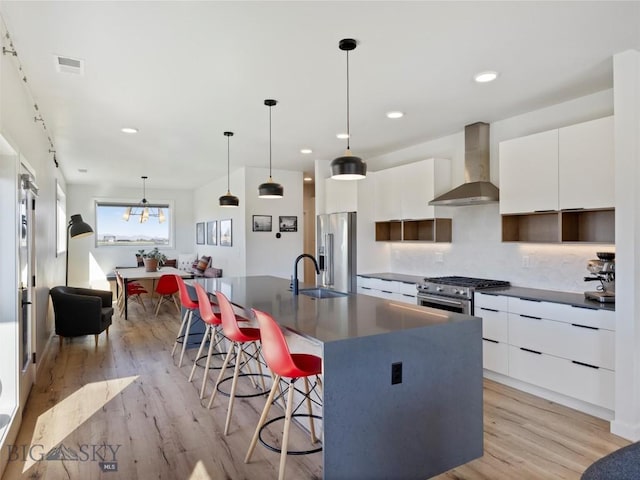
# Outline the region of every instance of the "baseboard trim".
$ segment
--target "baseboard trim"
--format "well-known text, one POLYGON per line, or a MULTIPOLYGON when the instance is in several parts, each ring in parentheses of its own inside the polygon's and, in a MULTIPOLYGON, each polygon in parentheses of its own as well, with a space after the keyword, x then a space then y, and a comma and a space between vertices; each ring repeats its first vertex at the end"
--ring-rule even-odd
POLYGON ((36 364, 35 384, 38 385, 42 379, 43 372, 46 371, 46 367, 51 358, 52 347, 51 346, 53 343, 54 333, 52 332, 47 341, 42 351, 43 352, 38 353, 38 360, 36 364))
POLYGON ((615 420, 611 421, 611 432, 619 436, 634 442, 640 441, 640 424, 629 424, 625 423, 615 420))
POLYGON ((611 422, 614 418, 614 411, 589 403, 540 387, 485 369, 484 372, 484 377, 517 389, 574 409, 611 422))

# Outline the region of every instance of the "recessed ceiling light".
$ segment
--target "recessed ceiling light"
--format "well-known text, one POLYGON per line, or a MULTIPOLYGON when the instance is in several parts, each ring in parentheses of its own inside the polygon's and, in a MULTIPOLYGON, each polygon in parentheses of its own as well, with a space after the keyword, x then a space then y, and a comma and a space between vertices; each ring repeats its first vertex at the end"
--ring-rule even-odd
POLYGON ((310 154, 312 153, 312 149, 308 148, 304 148, 299 151, 303 154, 310 154))
POLYGON ((79 168, 78 171, 80 173, 86 173, 89 171, 85 168, 79 168))
POLYGON ((304 177, 303 180, 307 182, 309 182, 313 180, 313 178, 311 177, 304 177))
POLYGON ((400 111, 391 111, 386 113, 387 118, 391 119, 395 119, 402 118, 404 115, 404 113, 400 111))
POLYGON ((494 71, 483 71, 485 72, 476 73, 478 74, 474 75, 474 80, 479 83, 485 83, 493 81, 498 77, 498 73, 494 71))
POLYGON ((128 134, 133 134, 138 133, 139 130, 137 128, 131 127, 123 127, 125 128, 121 128, 121 132, 128 134))
POLYGON ((339 133, 335 136, 339 139, 345 139, 349 138, 349 135, 346 133, 339 133))

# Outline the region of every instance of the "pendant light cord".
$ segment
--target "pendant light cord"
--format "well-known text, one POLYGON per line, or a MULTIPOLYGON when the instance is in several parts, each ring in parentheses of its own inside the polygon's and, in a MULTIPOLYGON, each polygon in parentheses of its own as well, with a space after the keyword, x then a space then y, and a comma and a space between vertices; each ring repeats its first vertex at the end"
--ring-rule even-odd
POLYGON ((270 163, 269 172, 269 177, 271 181, 272 175, 272 145, 271 141, 272 135, 271 114, 272 107, 270 104, 269 109, 269 165, 270 163))
POLYGON ((347 49, 346 54, 346 72, 347 86, 346 90, 347 108, 347 150, 350 151, 350 124, 349 120, 350 114, 350 107, 349 84, 349 52, 347 49))
POLYGON ((229 136, 227 136, 228 150, 227 159, 228 157, 228 194, 230 191, 230 148, 229 144, 230 144, 229 136))

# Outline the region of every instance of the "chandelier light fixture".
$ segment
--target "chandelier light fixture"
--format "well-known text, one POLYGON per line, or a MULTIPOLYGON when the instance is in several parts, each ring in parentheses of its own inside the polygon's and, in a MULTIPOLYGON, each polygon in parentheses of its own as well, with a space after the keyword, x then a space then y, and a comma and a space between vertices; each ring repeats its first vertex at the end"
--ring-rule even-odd
POLYGON ((331 163, 332 179, 345 180, 358 180, 366 177, 366 173, 367 167, 365 162, 359 157, 352 155, 350 148, 350 144, 349 99, 349 51, 354 50, 357 45, 357 40, 348 38, 340 40, 339 45, 340 50, 346 51, 346 80, 347 90, 346 88, 347 124, 347 148, 344 155, 335 159, 331 163))
POLYGON ((137 206, 131 207, 132 206, 126 207, 125 211, 123 215, 123 220, 129 221, 132 216, 139 216, 140 218, 139 223, 143 223, 149 220, 150 217, 157 217, 159 223, 164 223, 166 219, 162 208, 150 205, 146 198, 146 182, 147 176, 142 176, 143 184, 143 198, 137 206))
POLYGON ((260 184, 258 188, 259 198, 283 198, 283 189, 282 185, 273 181, 272 176, 272 151, 271 128, 271 108, 277 104, 277 101, 272 99, 264 99, 264 104, 269 107, 269 178, 267 182, 260 184))
POLYGON ((239 206, 239 198, 231 194, 230 189, 230 149, 229 145, 230 141, 230 137, 234 135, 233 132, 228 131, 223 133, 227 138, 227 155, 228 173, 227 177, 228 183, 227 193, 219 198, 219 206, 224 207, 235 207, 239 206))

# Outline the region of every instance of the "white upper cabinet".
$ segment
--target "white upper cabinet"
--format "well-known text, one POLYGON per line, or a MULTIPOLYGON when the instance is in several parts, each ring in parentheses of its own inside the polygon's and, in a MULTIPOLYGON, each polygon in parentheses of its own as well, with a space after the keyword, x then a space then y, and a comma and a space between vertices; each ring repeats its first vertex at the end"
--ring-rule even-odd
POLYGON ((358 181, 335 180, 328 177, 325 181, 325 201, 326 213, 331 213, 357 211, 358 181))
POLYGON ((595 120, 502 142, 499 147, 500 163, 500 214, 506 214, 579 209, 613 208, 615 204, 613 116, 595 120))
POLYGON ((377 171, 375 174, 375 221, 383 221, 402 218, 401 203, 402 180, 399 173, 398 167, 377 171))
POLYGON ((595 120, 559 129, 559 209, 579 209, 611 208, 615 206, 614 155, 614 127, 613 116, 595 120))
POLYGON ((435 208, 427 203, 437 196, 451 189, 451 170, 449 160, 431 158, 425 160, 383 170, 376 172, 376 220, 380 221, 400 219, 426 219, 435 217, 435 208))
POLYGON ((554 210, 558 210, 558 129, 501 142, 499 146, 500 172, 500 214, 554 210))

